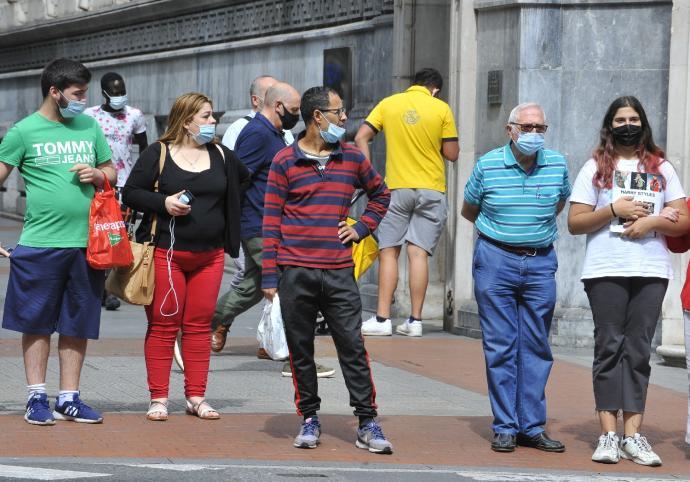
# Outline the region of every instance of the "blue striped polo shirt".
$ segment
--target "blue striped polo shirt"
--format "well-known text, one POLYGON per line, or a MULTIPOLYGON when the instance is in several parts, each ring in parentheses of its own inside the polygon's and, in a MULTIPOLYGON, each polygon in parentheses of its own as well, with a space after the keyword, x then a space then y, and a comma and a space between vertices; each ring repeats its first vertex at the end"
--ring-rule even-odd
POLYGON ((514 246, 547 247, 557 238, 557 229, 556 220, 558 203, 565 200, 570 196, 571 188, 568 178, 567 163, 563 155, 553 150, 541 149, 538 153, 532 172, 526 173, 517 162, 509 144, 491 151, 479 158, 465 187, 464 198, 467 203, 480 207, 480 211, 475 223, 476 228, 484 235, 500 242, 514 246))

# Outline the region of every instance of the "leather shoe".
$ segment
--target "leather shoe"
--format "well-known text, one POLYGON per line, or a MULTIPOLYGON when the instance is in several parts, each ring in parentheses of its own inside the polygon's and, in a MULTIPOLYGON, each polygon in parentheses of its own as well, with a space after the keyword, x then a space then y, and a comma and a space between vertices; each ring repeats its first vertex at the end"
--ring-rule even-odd
POLYGON ((494 433, 493 439, 491 443, 491 450, 498 452, 513 452, 516 447, 516 437, 508 433, 494 433))
POLYGON ((224 347, 226 342, 227 334, 230 328, 221 324, 217 328, 212 331, 211 342, 211 348, 213 352, 220 352, 224 347))
POLYGON ((260 359, 271 360, 271 358, 267 351, 263 348, 259 347, 257 350, 257 358, 260 359))
POLYGON ((535 448, 539 450, 550 452, 565 452, 565 446, 559 441, 549 438, 545 431, 535 436, 529 437, 523 434, 517 434, 517 445, 522 446, 535 448))

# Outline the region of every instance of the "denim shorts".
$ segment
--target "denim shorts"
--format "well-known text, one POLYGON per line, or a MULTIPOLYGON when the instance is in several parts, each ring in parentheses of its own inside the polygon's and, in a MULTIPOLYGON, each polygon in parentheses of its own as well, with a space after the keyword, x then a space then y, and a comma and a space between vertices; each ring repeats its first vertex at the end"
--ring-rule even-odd
POLYGON ((10 271, 2 323, 3 328, 28 334, 47 335, 57 332, 63 335, 86 339, 98 339, 100 326, 101 300, 104 284, 104 271, 91 268, 87 262, 84 248, 37 248, 18 245, 10 257, 10 271))

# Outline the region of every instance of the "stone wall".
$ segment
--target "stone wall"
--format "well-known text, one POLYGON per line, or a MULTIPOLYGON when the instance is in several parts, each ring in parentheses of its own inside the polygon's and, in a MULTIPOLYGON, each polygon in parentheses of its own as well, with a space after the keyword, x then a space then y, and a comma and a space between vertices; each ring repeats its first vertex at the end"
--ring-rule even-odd
MULTIPOLYGON (((572 183, 596 145, 603 116, 610 102, 620 95, 635 95, 641 100, 653 129, 657 143, 664 147, 666 141, 672 1, 614 1, 564 0, 560 1, 475 0, 477 33, 477 84, 475 157, 507 141, 504 128, 510 110, 518 103, 532 101, 540 103, 545 109, 548 123, 547 146, 566 154, 572 183), (502 78, 502 100, 498 103, 488 103, 488 71, 500 71, 502 78)), ((566 224, 567 208, 558 219, 560 238, 556 243, 559 258, 557 311, 552 336, 554 344, 574 346, 591 344, 592 321, 588 303, 579 278, 584 254, 585 236, 570 236, 566 224)), ((455 322, 456 331, 477 336, 476 303, 466 298, 458 302, 460 311, 455 322)), ((456 246, 456 256, 471 257, 471 249, 456 246)), ((680 171, 680 159, 672 159, 680 171)), ((461 221, 466 229, 472 229, 469 223, 461 221)), ((456 280, 464 275, 456 272, 456 280)), ((465 177, 458 184, 462 189, 465 177)))
MULTIPOLYGON (((390 55, 393 29, 392 0, 358 0, 343 2, 293 0, 277 1, 257 0, 253 2, 231 2, 240 5, 226 6, 176 15, 170 10, 171 18, 137 23, 136 19, 146 17, 149 2, 131 2, 142 6, 129 9, 131 29, 139 25, 142 36, 116 42, 108 51, 88 42, 95 34, 107 39, 121 30, 107 22, 110 17, 115 25, 121 22, 120 11, 112 12, 99 20, 103 25, 100 32, 59 39, 59 55, 80 51, 89 61, 85 62, 93 74, 88 100, 89 106, 102 103, 99 80, 106 71, 118 71, 126 80, 130 104, 143 110, 148 120, 149 142, 158 136, 174 99, 183 92, 198 91, 208 94, 214 100, 214 110, 222 115, 218 131, 222 134, 227 125, 250 110, 248 87, 257 75, 269 74, 292 84, 300 91, 323 82, 323 50, 345 46, 352 50, 353 89, 352 110, 347 124, 348 136, 352 138, 364 117, 377 100, 391 93, 392 56, 390 55), (187 23, 196 27, 189 32, 207 32, 206 37, 191 34, 178 37, 167 35, 172 27, 187 23), (165 37, 167 49, 149 52, 152 40, 165 37), (254 36, 246 36, 246 28, 254 28, 254 36), (220 20, 231 22, 232 28, 225 28, 220 20), (232 12, 239 14, 240 23, 232 12), (110 59, 113 51, 119 54, 110 59)), ((47 46, 38 27, 31 33, 34 41, 23 45, 29 54, 17 57, 12 48, 0 48, 0 58, 21 62, 22 70, 0 73, 0 139, 13 122, 36 110, 41 101, 37 58, 44 62, 54 47, 47 46)), ((22 182, 14 172, 5 185, 7 191, 1 195, 4 211, 23 213, 22 182)), ((0 38, 16 40, 16 36, 0 31, 0 38)), ((377 168, 383 169, 384 155, 378 155, 377 168)), ((199 0, 198 4, 213 4, 213 0, 199 0)), ((165 4, 190 4, 163 0, 165 4)))

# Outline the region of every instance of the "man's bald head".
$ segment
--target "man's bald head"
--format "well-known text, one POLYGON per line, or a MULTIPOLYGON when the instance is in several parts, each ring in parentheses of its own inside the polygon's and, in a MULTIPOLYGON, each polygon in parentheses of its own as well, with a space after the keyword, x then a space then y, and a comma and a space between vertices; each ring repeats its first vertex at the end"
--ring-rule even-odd
POLYGON ((279 82, 273 76, 263 75, 255 78, 250 85, 250 96, 252 107, 255 112, 259 112, 263 107, 267 90, 273 85, 279 82))
POLYGON ((277 128, 290 130, 293 127, 299 118, 301 96, 297 90, 292 86, 286 83, 278 82, 270 87, 266 93, 264 106, 260 113, 270 120, 277 128))
POLYGON ((265 106, 270 108, 275 107, 278 102, 291 106, 295 104, 299 105, 300 99, 300 94, 294 87, 289 84, 282 82, 278 82, 269 87, 270 88, 266 91, 265 100, 265 106))

